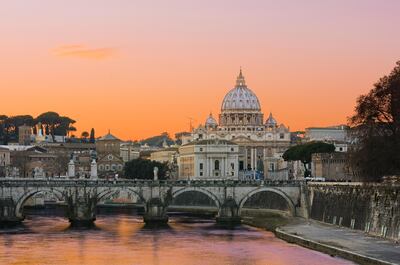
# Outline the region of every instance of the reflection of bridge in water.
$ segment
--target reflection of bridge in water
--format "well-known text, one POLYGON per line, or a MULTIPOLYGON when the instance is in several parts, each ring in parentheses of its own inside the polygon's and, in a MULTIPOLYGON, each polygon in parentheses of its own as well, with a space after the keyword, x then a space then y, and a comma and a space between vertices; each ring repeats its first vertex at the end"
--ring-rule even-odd
POLYGON ((223 180, 197 180, 157 181, 135 180, 112 180, 58 179, 1 179, 0 184, 0 222, 5 223, 21 222, 24 218, 23 208, 29 198, 41 193, 51 194, 59 201, 63 201, 67 206, 66 214, 71 223, 92 223, 96 218, 96 206, 100 201, 117 197, 121 192, 130 194, 136 197, 138 201, 145 204, 144 222, 168 222, 167 209, 172 202, 178 202, 180 206, 192 205, 190 200, 194 197, 201 197, 211 202, 218 209, 217 222, 236 222, 240 221, 241 212, 244 207, 255 208, 260 207, 285 211, 291 215, 305 216, 307 212, 303 182, 293 181, 245 181, 223 180))

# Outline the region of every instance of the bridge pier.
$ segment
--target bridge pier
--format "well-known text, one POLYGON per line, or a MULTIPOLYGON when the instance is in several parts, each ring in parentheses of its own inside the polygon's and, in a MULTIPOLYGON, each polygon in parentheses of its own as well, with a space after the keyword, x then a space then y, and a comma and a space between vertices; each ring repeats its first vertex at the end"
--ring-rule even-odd
POLYGON ((16 215, 16 206, 12 198, 2 198, 4 199, 0 199, 0 227, 11 226, 13 226, 19 224, 25 219, 16 215))
POLYGON ((241 218, 239 214, 239 207, 236 202, 233 198, 229 198, 225 200, 225 201, 220 207, 218 214, 216 218, 216 222, 220 224, 234 225, 242 223, 241 222, 241 218))
POLYGON ((160 198, 151 198, 146 204, 145 213, 143 217, 145 223, 148 224, 164 224, 168 223, 167 206, 162 202, 160 198))
POLYGON ((67 217, 72 226, 92 226, 96 218, 96 214, 97 196, 94 196, 89 193, 79 194, 79 191, 68 195, 66 199, 67 205, 67 217))

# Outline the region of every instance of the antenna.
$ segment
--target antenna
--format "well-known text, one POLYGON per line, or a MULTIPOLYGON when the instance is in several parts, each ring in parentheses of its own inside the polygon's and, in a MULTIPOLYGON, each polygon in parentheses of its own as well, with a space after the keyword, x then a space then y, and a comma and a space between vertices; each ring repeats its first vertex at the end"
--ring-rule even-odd
POLYGON ((194 128, 193 127, 193 121, 197 121, 195 119, 191 117, 187 117, 187 118, 189 121, 189 132, 192 132, 194 128))

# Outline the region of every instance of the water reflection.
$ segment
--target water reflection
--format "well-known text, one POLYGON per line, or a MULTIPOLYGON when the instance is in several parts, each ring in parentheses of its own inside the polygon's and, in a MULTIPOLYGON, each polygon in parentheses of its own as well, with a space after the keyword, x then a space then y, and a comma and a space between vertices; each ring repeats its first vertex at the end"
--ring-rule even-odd
POLYGON ((102 265, 119 264, 123 265, 168 264, 178 265, 183 264, 216 264, 220 265, 229 264, 245 265, 252 264, 286 265, 295 264, 303 265, 318 264, 352 264, 352 263, 281 241, 271 233, 246 226, 242 226, 228 229, 216 226, 213 220, 179 217, 172 217, 169 225, 165 227, 151 228, 144 225, 139 215, 99 215, 95 227, 90 229, 83 229, 71 228, 67 220, 56 216, 42 217, 35 216, 26 220, 23 226, 13 229, 0 229, 0 264, 24 264, 28 265, 39 264, 98 264, 102 265))

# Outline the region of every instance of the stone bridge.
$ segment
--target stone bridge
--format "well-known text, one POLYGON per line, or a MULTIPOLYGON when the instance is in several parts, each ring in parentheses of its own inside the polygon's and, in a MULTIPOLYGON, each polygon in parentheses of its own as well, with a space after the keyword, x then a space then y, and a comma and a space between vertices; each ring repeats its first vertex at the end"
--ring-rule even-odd
POLYGON ((0 223, 10 223, 21 222, 24 218, 23 208, 28 199, 39 193, 49 193, 67 206, 66 214, 72 224, 91 224, 96 218, 96 205, 102 200, 115 197, 122 191, 127 192, 137 197, 144 205, 145 210, 144 219, 145 223, 156 222, 168 222, 167 210, 172 201, 187 192, 201 193, 213 201, 218 210, 217 222, 240 222, 241 212, 245 205, 249 208, 258 194, 270 194, 271 205, 283 204, 285 209, 290 215, 306 217, 308 213, 304 191, 304 183, 297 181, 246 181, 224 180, 188 180, 166 181, 130 180, 105 180, 75 179, 1 179, 0 184, 0 223))

